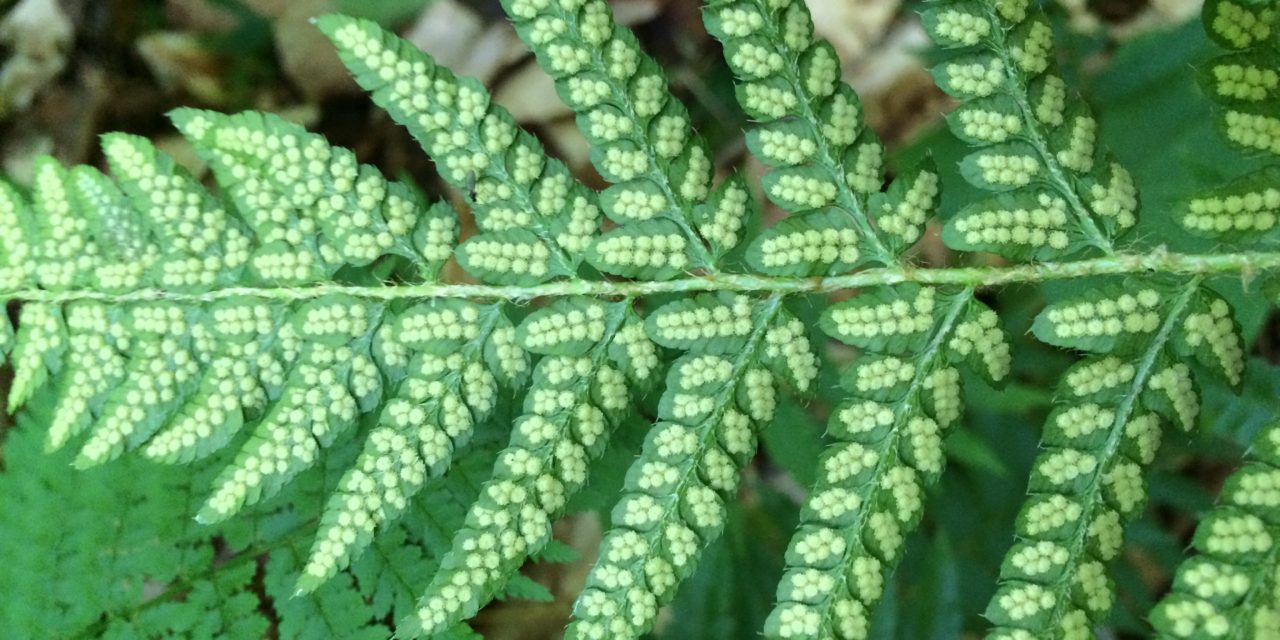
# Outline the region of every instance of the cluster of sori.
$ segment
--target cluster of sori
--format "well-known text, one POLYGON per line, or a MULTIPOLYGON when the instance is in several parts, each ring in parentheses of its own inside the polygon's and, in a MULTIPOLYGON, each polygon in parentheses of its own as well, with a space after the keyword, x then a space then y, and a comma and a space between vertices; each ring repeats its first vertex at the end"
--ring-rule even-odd
POLYGON ((870 614, 882 595, 884 581, 900 557, 904 538, 922 518, 924 491, 943 471, 942 440, 961 415, 959 377, 955 366, 963 363, 992 383, 1007 376, 1010 360, 1008 346, 992 312, 966 292, 950 292, 913 284, 864 292, 854 299, 831 306, 819 322, 827 334, 864 352, 845 373, 841 382, 850 397, 833 410, 827 431, 836 440, 818 462, 818 479, 801 514, 801 524, 787 551, 787 569, 778 588, 778 604, 768 619, 766 635, 779 638, 862 638, 868 636, 870 614))

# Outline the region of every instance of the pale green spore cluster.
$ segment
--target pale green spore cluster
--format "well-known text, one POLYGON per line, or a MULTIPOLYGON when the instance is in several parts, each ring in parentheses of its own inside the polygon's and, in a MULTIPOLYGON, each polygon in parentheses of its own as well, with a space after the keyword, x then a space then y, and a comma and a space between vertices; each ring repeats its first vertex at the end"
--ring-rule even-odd
POLYGON ((461 247, 460 252, 465 252, 462 261, 475 271, 487 275, 523 277, 528 276, 535 280, 542 280, 551 273, 551 253, 546 244, 530 236, 514 237, 507 239, 486 239, 493 236, 480 235, 468 241, 461 247))
POLYGON ((595 344, 603 339, 606 328, 604 305, 596 303, 584 302, 582 304, 568 305, 559 309, 549 309, 545 312, 529 319, 521 325, 524 337, 521 345, 525 348, 538 353, 551 352, 558 346, 573 342, 595 344))
POLYGON ((1274 116, 1235 110, 1227 110, 1222 116, 1226 135, 1229 140, 1248 149, 1262 151, 1280 156, 1280 119, 1274 116))
POLYGON ((934 23, 931 29, 931 34, 937 41, 949 43, 953 46, 972 46, 976 45, 991 34, 991 22, 985 18, 970 11, 949 8, 938 12, 934 15, 934 23))
POLYGON ((951 224, 965 245, 976 247, 998 247, 1009 253, 1020 251, 1037 252, 1041 250, 1058 252, 1066 250, 1070 245, 1068 208, 1065 199, 1048 192, 1038 192, 1029 201, 1019 200, 1015 204, 998 201, 976 204, 962 212, 951 224))
POLYGON ((997 188, 1013 188, 1027 186, 1040 173, 1042 168, 1039 160, 1034 156, 1019 152, 1002 153, 993 151, 977 152, 973 157, 973 164, 982 182, 997 188))
POLYGON ((1249 7, 1239 3, 1224 0, 1210 3, 1213 13, 1209 25, 1212 33, 1229 45, 1238 49, 1249 47, 1266 40, 1271 36, 1272 28, 1277 16, 1276 9, 1267 5, 1249 7))
MULTIPOLYGON (((1213 234, 1234 233, 1265 232, 1274 228, 1280 215, 1280 186, 1264 186, 1243 182, 1237 185, 1229 185, 1213 193, 1203 195, 1189 200, 1180 222, 1190 230, 1213 234)), ((1264 179, 1271 174, 1258 174, 1264 179)))
POLYGON ((994 109, 968 108, 962 108, 956 111, 956 117, 960 125, 962 133, 967 137, 989 143, 1002 143, 1021 133, 1023 129, 1022 119, 1017 115, 994 109))
POLYGON ((1244 368, 1245 352, 1228 303, 1220 298, 1214 297, 1208 302, 1207 309, 1187 315, 1183 323, 1185 342, 1192 348, 1207 353, 1201 359, 1223 373, 1230 384, 1234 386, 1240 383, 1244 368))
POLYGON ((841 340, 857 346, 872 347, 884 344, 890 338, 920 335, 932 329, 937 300, 936 289, 925 287, 902 287, 882 299, 869 295, 860 296, 849 301, 833 305, 825 314, 826 329, 828 333, 841 340))
POLYGON ((1059 163, 1075 172, 1082 173, 1090 171, 1094 166, 1095 145, 1097 133, 1097 122, 1092 116, 1082 115, 1072 119, 1064 147, 1059 149, 1056 153, 1056 157, 1059 163))
POLYGON ((957 325, 951 338, 947 343, 949 350, 959 357, 974 359, 981 362, 981 369, 991 381, 1001 381, 1009 374, 1012 361, 1011 349, 1003 331, 998 327, 998 317, 995 311, 975 303, 971 317, 957 325))
MULTIPOLYGON (((910 181, 900 197, 884 203, 877 219, 881 232, 894 236, 906 245, 910 245, 920 238, 924 223, 932 214, 937 205, 940 192, 940 183, 938 175, 931 171, 920 171, 910 181)), ((893 194, 892 187, 889 194, 893 194)))
POLYGON ((1189 367, 1182 363, 1175 363, 1159 371, 1150 377, 1148 384, 1149 389, 1162 395, 1168 402, 1171 409, 1171 418, 1185 430, 1189 431, 1195 426, 1200 410, 1199 396, 1194 385, 1189 367))
POLYGON ((1137 189, 1128 171, 1116 162, 1109 165, 1109 178, 1104 182, 1099 182, 1090 187, 1088 194, 1088 202, 1093 212, 1104 219, 1113 221, 1121 229, 1131 228, 1136 222, 1136 214, 1139 203, 1137 189))
POLYGON ((1053 48, 1053 33, 1048 23, 1041 18, 1035 18, 1022 23, 1018 31, 1010 38, 1008 54, 1015 62, 1018 69, 1029 76, 1039 75, 1048 69, 1053 48))
POLYGON ((1106 391, 1118 389, 1132 381, 1137 371, 1133 364, 1114 357, 1109 356, 1083 360, 1068 370, 1064 377, 1064 387, 1077 397, 1091 396, 1106 391))
POLYGON ((774 364, 775 370, 784 374, 794 385, 796 390, 803 393, 809 390, 818 373, 818 360, 812 348, 803 322, 788 315, 779 319, 765 334, 764 358, 774 364))
POLYGON ((962 99, 983 98, 991 95, 1004 85, 1006 68, 1004 62, 996 58, 983 59, 965 58, 957 61, 945 63, 935 71, 941 87, 949 93, 962 99))
POLYGON ((1276 569, 1280 547, 1280 522, 1276 517, 1280 499, 1280 424, 1274 422, 1264 426, 1255 438, 1249 462, 1227 479, 1216 508, 1202 520, 1193 539, 1193 546, 1199 554, 1185 561, 1179 568, 1171 591, 1153 609, 1151 620, 1160 638, 1270 638, 1280 631, 1280 606, 1275 598, 1280 586, 1280 573, 1276 569))
POLYGON ((801 226, 793 230, 774 232, 759 242, 760 262, 763 267, 770 270, 816 263, 826 265, 838 263, 855 264, 860 254, 858 234, 851 228, 805 228, 801 226))
POLYGON ((650 336, 661 344, 688 348, 700 341, 715 341, 746 338, 752 330, 752 300, 744 295, 731 295, 721 298, 710 296, 700 296, 692 300, 669 304, 659 309, 648 317, 650 336))
POLYGON ((1230 100, 1237 100, 1249 102, 1260 102, 1273 95, 1280 86, 1280 73, 1275 69, 1252 64, 1219 63, 1212 66, 1211 71, 1215 83, 1214 87, 1219 98, 1230 100))
POLYGON ((1161 319, 1160 308, 1163 297, 1154 289, 1147 288, 1133 293, 1124 293, 1113 297, 1093 296, 1088 300, 1051 306, 1043 316, 1052 328, 1054 336, 1062 340, 1079 341, 1102 338, 1114 338, 1121 335, 1150 334, 1158 328, 1161 319))

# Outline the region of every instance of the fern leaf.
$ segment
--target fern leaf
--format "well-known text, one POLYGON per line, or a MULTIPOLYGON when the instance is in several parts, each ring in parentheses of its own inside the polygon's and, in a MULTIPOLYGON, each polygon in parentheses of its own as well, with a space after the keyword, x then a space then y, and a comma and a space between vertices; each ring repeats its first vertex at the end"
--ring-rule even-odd
POLYGON ((324 16, 316 24, 334 42, 343 61, 374 100, 411 133, 440 166, 442 177, 461 190, 473 177, 477 223, 482 232, 468 240, 459 256, 463 266, 490 281, 517 284, 538 282, 575 273, 600 220, 596 195, 575 182, 561 162, 549 159, 539 143, 528 133, 520 132, 507 110, 490 103, 487 91, 475 80, 458 78, 416 48, 370 22, 338 16, 324 16))
POLYGON ((1073 256, 1089 246, 1111 254, 1116 237, 1136 223, 1137 200, 1129 174, 1096 143, 1097 122, 1082 103, 1069 99, 1065 84, 1051 67, 1052 31, 1042 15, 1026 11, 1026 2, 938 2, 924 12, 924 24, 938 46, 958 51, 954 56, 935 67, 933 73, 940 88, 963 101, 961 106, 947 120, 953 132, 979 149, 961 161, 961 174, 977 188, 1007 193, 991 201, 972 205, 947 222, 944 235, 960 248, 988 250, 1015 258, 1073 256))
MULTIPOLYGON (((796 332, 795 321, 779 309, 780 299, 774 298, 754 308, 747 323, 747 334, 729 357, 721 356, 723 343, 703 340, 682 348, 687 354, 673 362, 659 407, 659 422, 647 436, 639 457, 629 469, 621 498, 612 515, 613 527, 606 535, 600 558, 588 574, 586 587, 573 607, 575 619, 566 632, 567 638, 639 637, 651 628, 661 607, 673 600, 676 586, 693 572, 704 546, 718 536, 725 523, 725 503, 733 494, 742 467, 754 452, 759 425, 773 418, 772 377, 760 364, 773 363, 772 369, 789 372, 800 387, 807 387, 816 373, 806 336, 796 332)), ((713 308, 708 305, 691 308, 677 301, 675 310, 659 309, 653 315, 664 329, 660 335, 677 338, 665 346, 688 344, 676 337, 672 320, 713 308)), ((718 333, 734 333, 741 322, 732 316, 709 322, 734 326, 718 333)))
POLYGON ((1161 638, 1223 637, 1266 638, 1280 633, 1280 605, 1275 598, 1280 530, 1276 509, 1280 476, 1280 423, 1271 423, 1263 428, 1254 439, 1249 461, 1227 479, 1217 507, 1200 521, 1192 544, 1200 554, 1184 561, 1179 568, 1171 591, 1153 608, 1152 623, 1161 638))
MULTIPOLYGON (((750 150, 773 169, 764 179, 765 192, 773 202, 793 213, 827 209, 832 213, 818 217, 792 218, 791 239, 810 251, 807 255, 768 266, 797 268, 801 262, 814 272, 846 272, 850 263, 857 265, 872 262, 891 265, 898 254, 920 236, 921 213, 927 215, 931 202, 912 203, 923 209, 876 233, 871 227, 869 195, 880 190, 883 147, 863 124, 861 104, 851 89, 840 82, 838 60, 830 44, 813 42, 811 20, 802 3, 753 1, 708 2, 703 17, 709 31, 725 44, 725 58, 737 78, 738 103, 762 124, 747 135, 750 150), (823 238, 831 219, 843 219, 840 232, 854 237, 823 238)), ((754 253, 777 253, 760 245, 777 241, 762 235, 751 248, 754 253)))
MULTIPOLYGON (((437 633, 470 616, 495 597, 510 576, 522 565, 527 556, 540 550, 550 538, 552 519, 561 514, 567 499, 585 483, 588 462, 599 455, 607 440, 609 428, 629 402, 625 376, 608 362, 609 346, 626 318, 627 303, 613 303, 602 308, 599 319, 582 312, 579 326, 569 326, 570 339, 577 328, 590 332, 593 324, 600 327, 601 340, 578 355, 553 355, 560 346, 554 339, 542 343, 542 330, 524 325, 538 325, 543 319, 531 315, 516 332, 538 351, 549 354, 537 364, 522 416, 516 420, 510 444, 498 454, 493 478, 482 488, 480 500, 473 504, 464 522, 453 537, 452 547, 420 600, 416 615, 400 622, 401 632, 411 635, 437 633)), ((555 310, 568 316, 572 310, 555 310)))
MULTIPOLYGON (((578 126, 592 147, 590 157, 597 170, 614 185, 600 196, 606 216, 620 225, 624 237, 635 224, 663 220, 664 235, 683 239, 686 263, 667 265, 674 271, 642 276, 647 279, 672 277, 683 269, 714 269, 716 259, 735 245, 740 236, 729 228, 703 240, 699 238, 698 210, 712 193, 713 156, 703 139, 693 130, 688 112, 679 101, 671 98, 666 80, 657 64, 642 51, 633 33, 615 24, 608 4, 602 0, 556 3, 533 0, 504 0, 503 4, 523 41, 535 52, 542 67, 555 79, 558 93, 576 113, 578 126)), ((607 272, 633 276, 623 264, 620 272, 607 263, 595 265, 607 272)), ((740 206, 728 215, 740 221, 749 214, 740 206)), ((633 229, 635 235, 650 235, 644 226, 633 229)), ((597 250, 610 239, 597 239, 597 250)))

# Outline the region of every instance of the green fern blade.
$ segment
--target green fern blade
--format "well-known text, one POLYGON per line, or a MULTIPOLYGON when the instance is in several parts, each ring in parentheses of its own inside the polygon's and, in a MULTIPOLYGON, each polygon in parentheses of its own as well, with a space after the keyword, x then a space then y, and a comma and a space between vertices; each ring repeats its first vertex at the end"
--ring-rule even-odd
POLYGON ((522 40, 537 54, 540 65, 556 80, 557 90, 567 104, 578 114, 577 125, 592 146, 590 158, 603 177, 615 183, 610 197, 602 200, 606 215, 626 228, 632 223, 661 217, 674 225, 688 247, 693 268, 715 269, 714 258, 693 229, 696 209, 712 191, 713 158, 705 141, 692 128, 691 118, 683 105, 671 95, 661 68, 646 54, 630 31, 614 23, 609 5, 602 0, 585 0, 569 4, 519 0, 504 0, 503 4, 522 40))
POLYGON ((995 314, 973 299, 972 289, 948 294, 929 288, 910 287, 875 291, 829 309, 822 321, 824 331, 836 338, 883 355, 865 355, 854 362, 845 383, 852 396, 833 411, 828 430, 835 440, 818 461, 819 475, 787 552, 787 569, 777 589, 777 604, 766 621, 765 636, 772 638, 864 638, 869 632, 871 614, 882 595, 885 582, 901 556, 904 539, 922 517, 924 489, 936 482, 943 469, 942 437, 961 415, 959 377, 952 364, 967 361, 972 368, 996 381, 1008 373, 1008 346, 1002 332, 994 326, 995 314))
POLYGON ((569 274, 574 273, 600 220, 595 194, 578 184, 559 160, 550 159, 534 137, 519 130, 508 111, 490 103, 488 93, 474 79, 459 79, 411 44, 400 39, 371 22, 334 15, 317 18, 316 25, 334 42, 339 54, 359 84, 371 93, 372 99, 413 135, 440 167, 442 177, 456 188, 464 189, 476 207, 477 224, 483 232, 473 241, 494 244, 497 256, 509 260, 518 258, 514 249, 501 246, 510 242, 488 236, 492 233, 524 228, 555 263, 565 265, 569 274))
POLYGON ((802 2, 710 1, 704 9, 704 20, 710 33, 725 44, 725 56, 737 79, 738 101, 747 113, 765 124, 747 138, 752 152, 774 170, 765 176, 767 196, 785 209, 797 213, 830 206, 845 216, 845 228, 855 231, 861 245, 862 262, 893 264, 905 245, 900 238, 920 233, 903 226, 897 234, 880 235, 871 228, 867 196, 880 190, 883 147, 874 141, 874 134, 863 133, 862 109, 855 93, 839 81, 839 63, 829 43, 814 43, 811 19, 802 2))
MULTIPOLYGON (((454 530, 449 551, 419 601, 416 614, 398 622, 398 635, 408 637, 439 633, 469 617, 498 595, 508 578, 518 570, 528 556, 540 550, 550 538, 552 519, 561 513, 567 501, 586 482, 587 465, 601 453, 607 443, 608 431, 629 401, 625 375, 608 363, 610 347, 629 314, 630 302, 603 304, 599 314, 579 313, 563 334, 568 339, 580 330, 599 334, 601 339, 580 355, 548 356, 538 362, 524 407, 524 414, 516 420, 508 446, 497 455, 492 478, 483 486, 479 500, 472 505, 463 524, 454 530)), ((542 352, 556 348, 555 344, 528 339, 541 333, 523 326, 516 331, 524 343, 542 352)), ((539 318, 531 317, 525 323, 536 324, 539 318)), ((554 338, 563 333, 552 329, 554 338)))
POLYGON ((1017 521, 1017 542, 1002 567, 1001 582, 985 613, 997 625, 990 637, 1077 637, 1110 612, 1114 596, 1106 565, 1120 552, 1124 524, 1140 515, 1146 492, 1144 475, 1160 444, 1162 421, 1171 420, 1186 427, 1198 411, 1198 403, 1184 363, 1191 342, 1215 354, 1221 376, 1238 375, 1238 337, 1229 320, 1205 334, 1207 318, 1220 302, 1195 281, 1175 287, 1142 289, 1133 294, 1105 286, 1089 296, 1053 303, 1035 322, 1035 334, 1043 340, 1111 355, 1082 362, 1066 374, 1064 388, 1070 400, 1050 414, 1042 439, 1043 450, 1035 462, 1029 488, 1031 496, 1017 521), (1142 337, 1125 336, 1136 330, 1142 337))
POLYGON ((21 309, 13 354, 14 377, 9 391, 8 411, 12 413, 30 399, 37 390, 44 385, 51 375, 59 369, 62 356, 67 347, 66 329, 60 311, 56 306, 43 304, 27 304, 21 309))
POLYGON ((1268 638, 1280 633, 1280 603, 1275 599, 1280 561, 1280 513, 1275 505, 1280 504, 1276 495, 1280 471, 1280 424, 1272 423, 1263 427, 1255 438, 1247 464, 1227 479, 1217 507, 1200 522, 1192 544, 1200 555, 1185 560, 1179 568, 1171 591, 1153 609, 1151 620, 1159 638, 1219 637, 1224 638, 1268 638))
MULTIPOLYGON (((1108 154, 1097 142, 1097 122, 1080 102, 1068 99, 1065 84, 1051 69, 1052 31, 1041 14, 1027 12, 1025 2, 938 2, 924 13, 924 24, 935 42, 958 53, 934 68, 933 74, 938 87, 962 100, 962 105, 948 120, 955 134, 979 149, 964 160, 961 170, 968 181, 980 188, 997 191, 1023 188, 1044 189, 1063 201, 1068 214, 1066 235, 1084 239, 1080 244, 1061 238, 1050 246, 1064 255, 1075 255, 1087 246, 1112 254, 1116 237, 1136 223, 1137 198, 1127 173, 1118 164, 1107 160, 1108 154)), ((1013 213, 1012 219, 978 219, 978 224, 962 231, 964 240, 956 248, 986 248, 1017 258, 1044 250, 1050 234, 1061 229, 1052 216, 1034 223, 1044 234, 1033 233, 1015 210, 998 206, 993 209, 1013 213), (989 229, 997 234, 984 239, 981 232, 989 229)))
POLYGON ((324 510, 317 536, 297 585, 298 593, 310 593, 358 558, 374 538, 375 530, 397 520, 428 480, 445 474, 457 454, 468 444, 478 425, 487 420, 498 399, 498 379, 482 365, 482 350, 502 317, 501 306, 442 305, 421 305, 399 316, 393 339, 410 344, 420 354, 407 366, 407 374, 387 403, 355 462, 343 475, 324 510), (447 355, 433 355, 425 347, 434 342, 435 351, 447 355))
POLYGON ((672 602, 679 584, 693 573, 704 548, 718 537, 725 523, 726 502, 731 499, 743 467, 755 452, 758 430, 773 417, 772 386, 774 377, 762 366, 776 359, 785 371, 800 369, 798 386, 808 387, 816 373, 815 366, 786 368, 789 360, 812 358, 806 337, 792 334, 794 319, 781 310, 781 298, 774 297, 758 304, 752 312, 752 326, 744 345, 729 357, 710 355, 707 343, 694 346, 672 364, 659 406, 659 421, 647 436, 639 457, 627 472, 622 496, 612 513, 612 528, 606 534, 599 559, 588 574, 585 588, 574 604, 574 620, 566 630, 566 638, 589 640, 608 638, 637 638, 652 629, 660 607, 672 602))

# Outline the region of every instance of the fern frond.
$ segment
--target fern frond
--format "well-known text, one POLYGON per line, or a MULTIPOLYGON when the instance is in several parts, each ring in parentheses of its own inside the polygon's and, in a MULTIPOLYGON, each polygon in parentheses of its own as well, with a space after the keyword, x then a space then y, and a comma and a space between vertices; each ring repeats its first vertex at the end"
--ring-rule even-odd
MULTIPOLYGON (((794 300, 799 294, 859 290, 856 296, 821 308, 816 329, 859 352, 843 372, 815 485, 804 503, 764 634, 772 638, 861 638, 945 463, 943 440, 962 417, 961 369, 997 385, 1010 373, 1011 355, 1000 317, 977 297, 980 286, 1102 276, 1086 293, 1052 301, 1031 327, 1041 342, 1090 354, 1065 375, 996 595, 987 611, 998 638, 1082 637, 1112 606, 1106 566, 1145 499, 1144 473, 1157 452, 1163 423, 1193 428, 1200 410, 1195 381, 1209 375, 1239 386, 1246 352, 1230 306, 1204 283, 1212 276, 1280 272, 1280 253, 1259 251, 1194 255, 1123 251, 1122 233, 1136 223, 1138 196, 1129 174, 1096 142, 1097 122, 1053 70, 1049 23, 1021 0, 952 1, 929 8, 924 23, 939 44, 959 51, 934 71, 939 84, 964 102, 948 119, 955 134, 977 147, 957 171, 992 196, 946 221, 942 238, 953 248, 992 251, 1027 264, 929 269, 906 257, 940 202, 940 172, 929 160, 884 184, 883 147, 866 125, 829 44, 814 42, 812 19, 801 0, 715 0, 706 7, 707 28, 722 41, 743 110, 756 120, 746 146, 768 166, 763 192, 790 215, 761 232, 746 179, 736 174, 713 186, 713 157, 656 65, 601 0, 506 0, 517 28, 577 116, 597 170, 614 185, 598 194, 582 185, 472 79, 461 78, 373 22, 334 15, 317 21, 361 86, 421 143, 445 179, 472 200, 479 231, 460 243, 458 216, 303 129, 272 115, 178 110, 172 119, 213 173, 217 194, 144 139, 113 133, 102 140, 111 175, 40 159, 30 194, 0 183, 0 300, 21 302, 16 330, 0 315, 0 359, 13 357, 12 409, 30 402, 48 426, 47 448, 77 446, 76 466, 89 469, 136 449, 150 462, 214 469, 210 495, 184 485, 183 509, 196 504, 205 535, 184 530, 178 539, 225 537, 238 565, 187 581, 167 573, 197 565, 166 556, 127 565, 173 590, 152 604, 138 602, 137 574, 127 580, 131 597, 98 605, 127 619, 121 633, 149 634, 164 616, 199 616, 210 633, 259 633, 257 583, 273 601, 280 636, 386 637, 391 618, 402 636, 475 637, 464 623, 497 596, 547 596, 519 568, 550 548, 552 527, 635 406, 657 407, 567 631, 570 639, 637 638, 648 632, 726 524, 727 508, 783 393, 810 393, 818 380, 819 352, 794 300), (445 279, 450 259, 479 283, 445 279), (263 558, 261 579, 242 570, 263 558)), ((1268 169, 1207 195, 1187 224, 1235 233, 1272 228, 1274 174, 1268 169)), ((1270 14, 1219 0, 1210 21, 1233 46, 1271 46, 1270 14)), ((1268 101, 1270 75, 1245 69, 1224 96, 1268 101)), ((91 634, 117 620, 76 609, 71 617, 91 634)), ((1235 136, 1255 143, 1270 133, 1265 122, 1235 136)))
POLYGON ((809 11, 799 2, 753 2, 708 2, 703 14, 708 30, 724 44, 726 60, 736 76, 738 101, 747 114, 761 123, 748 133, 748 147, 772 170, 764 176, 764 190, 770 200, 794 215, 755 239, 747 256, 756 270, 773 275, 818 275, 843 272, 866 263, 894 264, 898 255, 920 237, 923 223, 935 203, 937 174, 928 170, 902 176, 887 202, 872 201, 883 183, 883 146, 862 120, 862 107, 856 94, 840 81, 839 63, 833 48, 825 42, 814 42, 809 11), (870 220, 883 209, 879 230, 873 229, 870 220))

